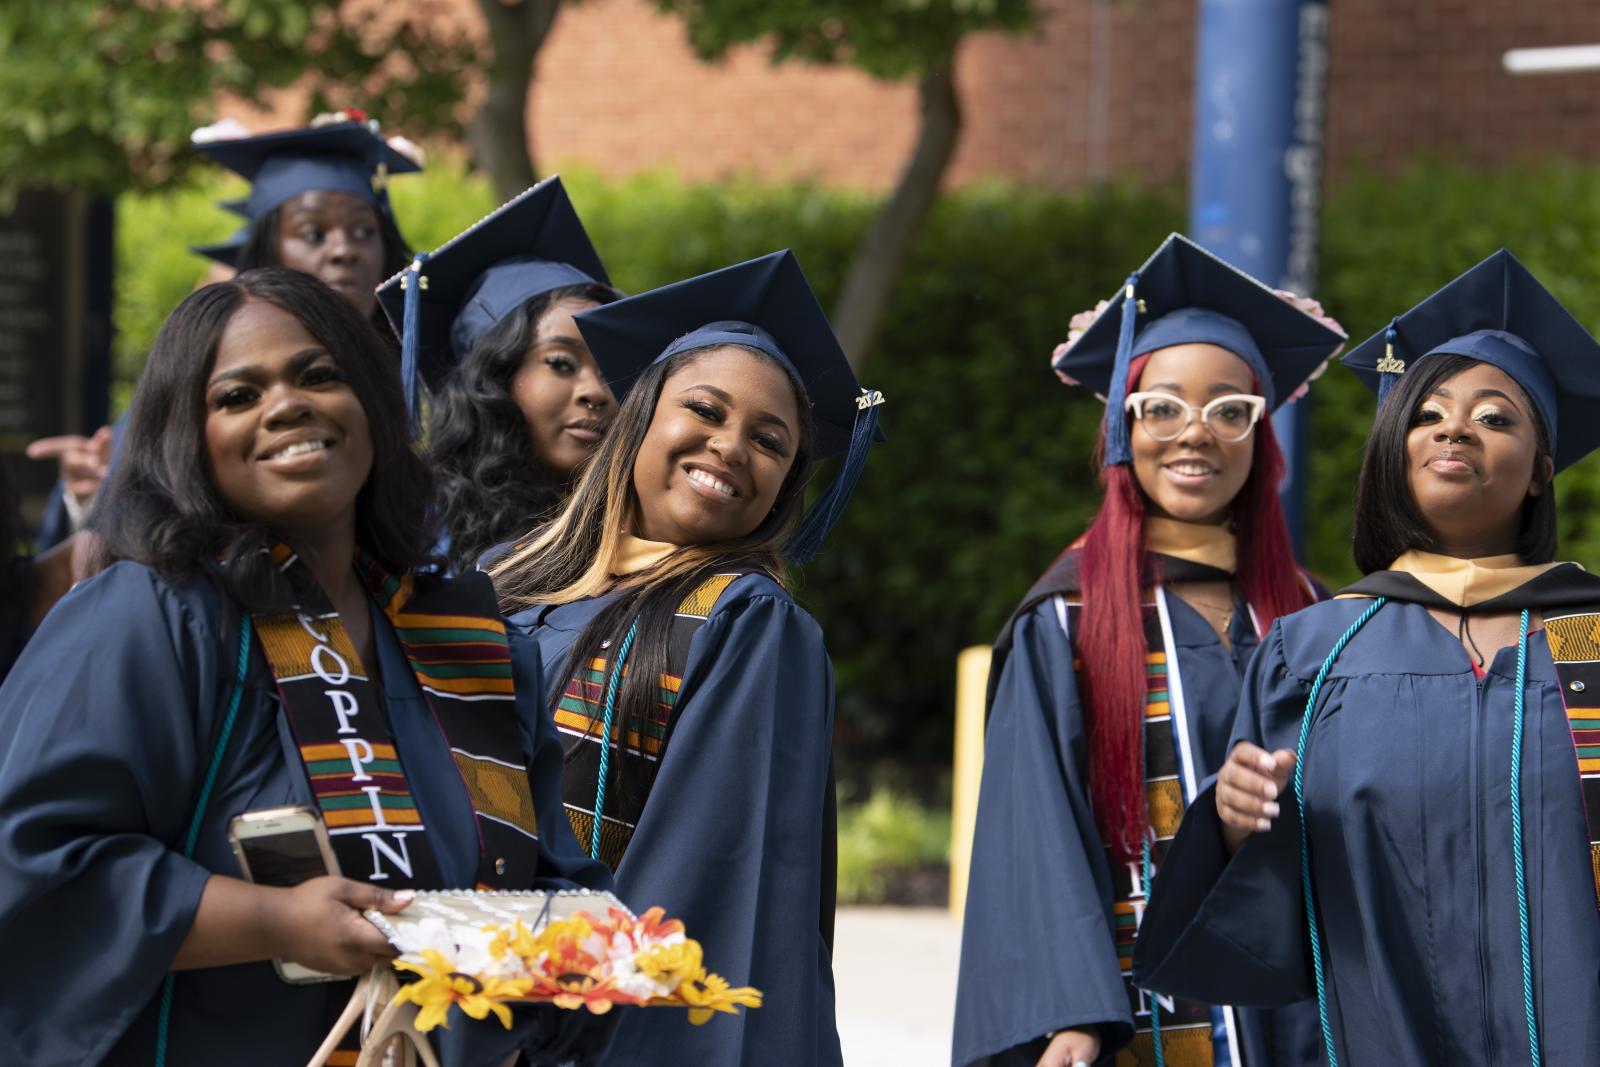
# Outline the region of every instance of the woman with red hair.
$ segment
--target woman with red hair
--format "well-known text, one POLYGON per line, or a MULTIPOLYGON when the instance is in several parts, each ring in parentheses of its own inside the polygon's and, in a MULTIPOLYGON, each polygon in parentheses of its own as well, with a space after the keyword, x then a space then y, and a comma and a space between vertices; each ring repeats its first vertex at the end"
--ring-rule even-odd
POLYGON ((1029 591, 997 641, 990 676, 986 753, 967 902, 955 1024, 953 1063, 1056 1067, 1119 1063, 1248 1067, 1315 1062, 1315 1024, 1148 995, 1128 979, 1133 945, 1148 886, 1189 802, 1225 759, 1244 667, 1270 622, 1316 600, 1316 587, 1295 563, 1277 492, 1284 465, 1268 414, 1297 396, 1343 344, 1345 334, 1315 305, 1272 290, 1177 234, 1131 276, 1116 300, 1089 314, 1087 327, 1057 351, 1057 373, 1108 398, 1099 444, 1105 497, 1094 521, 1029 591))

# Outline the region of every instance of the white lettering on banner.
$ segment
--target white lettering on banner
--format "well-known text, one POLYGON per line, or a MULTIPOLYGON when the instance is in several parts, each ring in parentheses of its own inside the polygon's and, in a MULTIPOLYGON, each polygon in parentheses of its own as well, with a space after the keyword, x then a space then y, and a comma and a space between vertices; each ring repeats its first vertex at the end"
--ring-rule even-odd
POLYGON ((356 782, 372 780, 372 776, 365 773, 362 767, 374 761, 375 755, 372 745, 363 739, 355 738, 342 740, 350 759, 353 774, 350 781, 356 782))
POLYGON ((334 711, 339 721, 338 734, 356 733, 356 728, 350 724, 350 718, 358 714, 359 710, 355 699, 352 694, 344 690, 326 690, 325 694, 332 702, 334 711))
POLYGON ((348 662, 329 645, 319 644, 313 648, 310 658, 310 664, 313 670, 322 681, 335 686, 346 684, 351 677, 348 662), (323 665, 323 659, 331 657, 338 670, 338 675, 330 674, 323 665))
POLYGON ((384 818, 384 813, 380 802, 381 786, 363 786, 362 791, 368 795, 376 820, 375 826, 382 827, 389 825, 384 818))
POLYGON ((1132 888, 1129 901, 1134 911, 1136 932, 1142 925, 1142 920, 1147 904, 1145 897, 1142 866, 1142 861, 1134 860, 1126 863, 1132 888))
POLYGON ((406 841, 407 832, 393 833, 393 847, 380 833, 366 832, 361 835, 369 844, 372 850, 373 872, 369 877, 369 881, 377 881, 386 880, 390 874, 382 868, 381 858, 385 857, 409 879, 414 875, 406 841))
POLYGON ((300 613, 297 617, 299 622, 303 629, 321 644, 326 644, 330 643, 328 638, 313 627, 310 617, 300 613))
MULTIPOLYGON (((1151 994, 1143 989, 1138 989, 1138 1008, 1136 1014, 1140 1016, 1148 1016, 1150 1012, 1149 1002, 1151 994)), ((1175 997, 1156 994, 1155 999, 1163 1012, 1171 1013, 1175 1011, 1176 1005, 1175 997)))

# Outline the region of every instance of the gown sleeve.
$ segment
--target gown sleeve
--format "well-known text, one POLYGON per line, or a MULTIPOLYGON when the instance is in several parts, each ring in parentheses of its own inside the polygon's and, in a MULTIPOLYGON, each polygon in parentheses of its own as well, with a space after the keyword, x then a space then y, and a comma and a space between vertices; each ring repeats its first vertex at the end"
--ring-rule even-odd
POLYGON ((215 720, 220 683, 213 635, 152 572, 125 562, 77 588, 50 612, 0 690, 0 939, 7 961, 0 983, 0 1062, 49 1067, 99 1062, 157 991, 191 925, 209 872, 170 847, 186 827, 215 720))
POLYGON ((1013 623, 1013 647, 996 686, 988 727, 963 930, 952 1056, 957 1067, 984 1060, 1033 1066, 1050 1031, 1096 1027, 1107 1054, 1132 1039, 1133 1022, 1108 915, 1111 884, 1088 796, 1084 722, 1068 640, 1050 598, 1013 623))
POLYGON ((677 717, 653 788, 618 873, 618 887, 635 910, 660 905, 703 945, 705 965, 735 986, 752 985, 764 992, 764 1006, 692 1026, 681 1009, 633 1009, 620 1022, 608 1063, 658 1063, 668 1048, 673 1062, 735 1067, 839 1064, 831 962, 820 924, 823 825, 834 712, 833 674, 820 629, 810 616, 774 587, 772 594, 725 598, 694 639, 677 706, 677 717))
MULTIPOLYGON (((1216 810, 1214 775, 1192 804, 1157 875, 1135 948, 1134 977, 1141 986, 1158 992, 1209 1002, 1254 1007, 1281 1007, 1314 995, 1301 885, 1299 813, 1291 789, 1280 798, 1281 813, 1268 831, 1253 833, 1230 859, 1216 810)), ((1242 684, 1241 703, 1230 748, 1246 740, 1269 750, 1294 747, 1308 687, 1287 665, 1281 620, 1275 624, 1252 659, 1242 684)))

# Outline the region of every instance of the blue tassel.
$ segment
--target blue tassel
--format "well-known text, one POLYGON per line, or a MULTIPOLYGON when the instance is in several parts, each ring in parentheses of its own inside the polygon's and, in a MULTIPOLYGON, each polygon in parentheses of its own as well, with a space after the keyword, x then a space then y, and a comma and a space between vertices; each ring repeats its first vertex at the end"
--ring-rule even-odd
POLYGON ((1138 312, 1136 289, 1139 279, 1139 272, 1133 272, 1126 281, 1118 341, 1103 421, 1105 444, 1104 466, 1131 463, 1131 448, 1126 416, 1124 409, 1127 392, 1127 382, 1138 312))
POLYGON ((801 519, 784 550, 785 558, 797 565, 806 563, 816 555, 829 532, 841 515, 861 475, 869 452, 877 433, 878 409, 882 402, 881 394, 863 389, 863 396, 858 402, 858 412, 854 420, 850 445, 833 481, 801 519))
MULTIPOLYGON (((1383 359, 1379 361, 1378 403, 1380 407, 1399 379, 1399 373, 1386 369, 1396 364, 1394 352, 1398 338, 1397 319, 1392 319, 1385 333, 1385 354, 1383 359)), ((1399 363, 1399 367, 1404 367, 1404 363, 1399 363)))
POLYGON ((401 360, 401 376, 410 433, 414 439, 419 433, 420 375, 419 363, 421 290, 425 280, 421 272, 422 265, 429 258, 427 253, 419 252, 407 270, 404 283, 401 360))

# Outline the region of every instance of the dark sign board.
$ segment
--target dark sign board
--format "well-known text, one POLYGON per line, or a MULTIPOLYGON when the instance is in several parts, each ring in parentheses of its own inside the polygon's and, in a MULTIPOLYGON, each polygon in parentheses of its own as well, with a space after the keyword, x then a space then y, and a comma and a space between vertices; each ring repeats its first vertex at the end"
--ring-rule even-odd
POLYGON ((62 433, 91 433, 106 421, 110 375, 113 248, 112 202, 53 191, 22 191, 9 212, 0 215, 0 462, 6 462, 21 493, 29 523, 36 521, 44 499, 56 478, 55 464, 28 461, 23 454, 29 440, 62 433))

